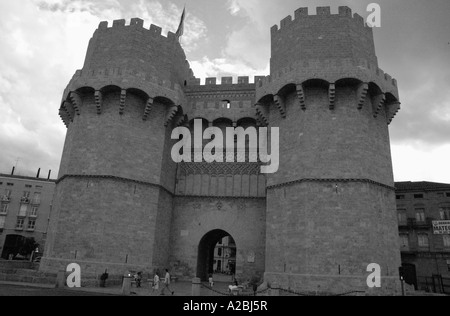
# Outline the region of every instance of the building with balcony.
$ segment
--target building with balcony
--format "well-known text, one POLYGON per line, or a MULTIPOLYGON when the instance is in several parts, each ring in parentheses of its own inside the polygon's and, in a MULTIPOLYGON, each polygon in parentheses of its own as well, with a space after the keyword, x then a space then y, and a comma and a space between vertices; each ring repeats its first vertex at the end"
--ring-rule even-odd
POLYGON ((450 288, 443 289, 442 278, 450 280, 450 184, 446 184, 427 182, 397 182, 396 187, 396 193, 402 263, 408 281, 420 289, 426 289, 438 292, 450 291, 450 288))
POLYGON ((10 259, 17 258, 25 240, 32 238, 39 244, 39 251, 42 252, 44 248, 52 206, 53 196, 55 188, 55 181, 50 179, 50 172, 48 179, 43 179, 39 177, 39 172, 36 178, 30 177, 16 176, 13 171, 12 175, 0 174, 0 254, 2 259, 10 259))
POLYGON ((236 246, 235 242, 231 236, 227 236, 218 242, 214 250, 214 263, 213 265, 215 274, 234 275, 236 271, 236 246))

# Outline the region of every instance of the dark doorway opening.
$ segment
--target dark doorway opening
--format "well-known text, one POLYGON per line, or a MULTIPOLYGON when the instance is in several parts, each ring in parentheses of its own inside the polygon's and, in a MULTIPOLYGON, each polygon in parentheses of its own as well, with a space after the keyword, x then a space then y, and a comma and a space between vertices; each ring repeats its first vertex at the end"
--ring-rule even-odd
POLYGON ((204 282, 208 281, 209 275, 217 275, 217 273, 227 276, 231 279, 234 275, 236 270, 236 245, 234 240, 230 234, 222 230, 213 230, 205 235, 201 240, 198 249, 197 272, 197 277, 201 279, 204 282))
POLYGON ((418 284, 417 279, 416 268, 414 264, 410 264, 404 263, 402 265, 405 283, 414 286, 416 291, 418 288, 418 284))
POLYGON ((1 257, 6 260, 15 258, 18 255, 26 241, 26 238, 20 235, 7 235, 5 241, 5 243, 3 249, 2 255, 1 257))

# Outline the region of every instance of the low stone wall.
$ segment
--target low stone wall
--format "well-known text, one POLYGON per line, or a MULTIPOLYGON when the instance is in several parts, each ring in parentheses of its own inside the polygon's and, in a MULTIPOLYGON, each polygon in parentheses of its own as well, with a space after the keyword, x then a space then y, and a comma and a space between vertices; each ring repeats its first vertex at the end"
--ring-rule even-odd
POLYGON ((38 284, 56 284, 56 274, 39 272, 35 270, 18 269, 4 268, 0 268, 0 281, 13 282, 25 283, 38 284))
POLYGON ((0 269, 19 269, 38 270, 39 268, 39 263, 34 263, 27 261, 11 261, 1 260, 0 263, 0 269))

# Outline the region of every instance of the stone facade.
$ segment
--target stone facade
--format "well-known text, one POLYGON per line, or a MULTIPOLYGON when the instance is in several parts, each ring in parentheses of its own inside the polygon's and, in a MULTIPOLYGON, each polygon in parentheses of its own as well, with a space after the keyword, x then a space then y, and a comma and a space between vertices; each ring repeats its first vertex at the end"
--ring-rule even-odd
POLYGON ((84 68, 76 73, 63 95, 60 114, 68 130, 56 192, 55 215, 52 219, 49 240, 41 270, 59 269, 75 259, 87 274, 99 274, 107 267, 111 273, 120 274, 126 269, 154 270, 170 267, 174 275, 184 278, 204 277, 210 268, 215 243, 230 234, 237 245, 237 277, 245 281, 255 275, 264 275, 266 283, 297 290, 326 292, 367 291, 367 264, 378 263, 382 268, 383 288, 376 293, 395 293, 398 289, 398 269, 400 262, 395 206, 395 197, 388 126, 399 109, 397 82, 378 68, 372 31, 358 15, 353 15, 349 8, 341 7, 338 14, 331 15, 329 8, 318 8, 318 15, 308 15, 307 9, 298 9, 294 21, 290 16, 272 29, 271 76, 257 76, 251 84, 248 77, 239 77, 237 83, 227 76, 218 85, 215 78, 207 78, 204 86, 195 78, 175 34, 161 36, 161 29, 153 25, 147 30, 140 19, 132 19, 129 26, 122 19, 109 28, 106 22, 101 23, 90 42, 84 68), (203 127, 278 127, 280 131, 280 169, 276 174, 260 174, 260 163, 174 163, 170 155, 172 146, 171 131, 178 126, 193 128, 193 119, 202 119, 203 127))

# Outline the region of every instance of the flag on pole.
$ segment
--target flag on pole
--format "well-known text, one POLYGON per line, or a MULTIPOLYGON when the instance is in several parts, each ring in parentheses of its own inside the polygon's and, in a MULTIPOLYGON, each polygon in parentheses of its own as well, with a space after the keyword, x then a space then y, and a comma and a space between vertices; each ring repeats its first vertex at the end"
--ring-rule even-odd
POLYGON ((181 35, 182 37, 184 33, 184 24, 186 9, 184 8, 181 19, 178 29, 176 33, 177 38, 180 39, 181 35))

